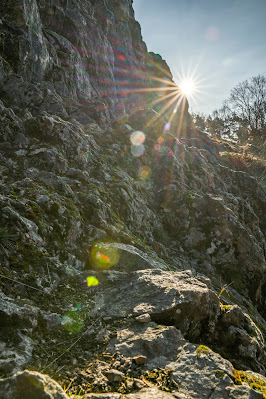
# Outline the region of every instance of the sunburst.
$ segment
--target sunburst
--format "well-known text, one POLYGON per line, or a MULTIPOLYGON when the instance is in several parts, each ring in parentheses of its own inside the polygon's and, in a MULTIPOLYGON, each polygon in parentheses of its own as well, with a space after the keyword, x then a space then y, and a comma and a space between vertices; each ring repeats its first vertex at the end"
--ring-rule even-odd
POLYGON ((181 81, 179 85, 182 93, 186 96, 188 96, 193 95, 193 93, 195 89, 195 84, 193 80, 189 79, 183 79, 185 80, 181 81))
MULTIPOLYGON (((195 100, 200 91, 200 81, 194 72, 185 74, 182 68, 181 74, 174 73, 174 78, 170 72, 170 71, 155 62, 152 61, 150 70, 154 73, 143 72, 140 79, 138 79, 134 88, 133 88, 129 79, 129 83, 125 81, 123 89, 127 94, 140 93, 147 95, 149 108, 155 111, 153 115, 146 122, 142 129, 144 131, 156 122, 160 118, 163 116, 167 121, 166 126, 170 126, 172 134, 179 136, 183 127, 183 122, 187 107, 187 101, 195 100), (158 70, 158 76, 155 75, 158 70), (147 85, 145 88, 145 81, 147 85)), ((123 102, 126 103, 131 101, 132 97, 129 95, 124 98, 123 102)), ((138 104, 136 104, 136 111, 138 108, 138 104)))
POLYGON ((200 76, 199 72, 198 74, 199 63, 195 62, 194 67, 188 66, 186 68, 181 64, 179 73, 176 68, 174 71, 174 79, 177 83, 181 91, 183 96, 186 97, 190 105, 197 106, 201 97, 206 94, 207 84, 207 77, 200 76))

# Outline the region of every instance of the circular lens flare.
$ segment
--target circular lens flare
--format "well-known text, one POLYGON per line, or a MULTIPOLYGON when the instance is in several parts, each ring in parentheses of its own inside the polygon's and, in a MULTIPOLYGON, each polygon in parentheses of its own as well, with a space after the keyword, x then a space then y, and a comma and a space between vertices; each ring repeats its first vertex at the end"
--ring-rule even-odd
MULTIPOLYGON (((108 246, 108 243, 98 243, 92 247, 90 254, 90 261, 92 266, 97 269, 106 270, 115 265, 119 262, 120 255, 118 250, 116 248, 108 246)), ((90 279, 89 281, 87 280, 88 284, 91 283, 95 283, 90 285, 97 285, 97 279, 90 279)))
POLYGON ((92 276, 89 276, 86 278, 88 287, 95 286, 97 286, 99 283, 98 279, 96 277, 92 276))
POLYGON ((75 309, 67 312, 63 315, 61 322, 62 325, 65 329, 66 330, 71 333, 78 333, 83 329, 85 325, 86 313, 79 311, 79 309, 75 309))
POLYGON ((139 131, 136 131, 132 133, 130 137, 131 144, 134 146, 137 146, 143 144, 145 140, 145 134, 143 132, 139 131))
POLYGON ((140 175, 141 179, 145 180, 146 179, 148 178, 151 172, 151 168, 148 166, 143 166, 140 172, 140 175))
POLYGON ((142 144, 134 146, 131 147, 131 154, 136 157, 139 157, 143 155, 145 151, 145 146, 142 144))

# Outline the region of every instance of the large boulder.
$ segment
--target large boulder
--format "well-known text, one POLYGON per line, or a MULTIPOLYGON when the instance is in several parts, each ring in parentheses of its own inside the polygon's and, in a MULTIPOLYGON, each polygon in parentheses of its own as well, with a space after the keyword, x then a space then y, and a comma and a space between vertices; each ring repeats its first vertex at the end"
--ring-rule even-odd
POLYGON ((233 398, 258 399, 263 397, 261 393, 251 389, 248 385, 235 386, 235 372, 231 363, 212 351, 208 347, 201 345, 197 346, 190 344, 185 344, 176 361, 168 364, 168 366, 172 371, 172 377, 179 386, 181 392, 189 393, 189 397, 197 399, 208 398, 218 399, 221 398, 226 399, 233 398))
POLYGON ((192 272, 182 272, 164 271, 157 269, 153 270, 141 270, 129 273, 112 271, 105 272, 101 278, 104 283, 103 288, 95 298, 95 304, 94 313, 101 313, 102 317, 121 318, 131 316, 135 317, 145 313, 149 313, 152 320, 160 324, 169 325, 173 325, 180 329, 183 334, 193 340, 198 339, 202 335, 212 334, 218 316, 220 312, 219 298, 206 284, 193 277, 192 272))
POLYGON ((60 386, 53 380, 47 375, 36 372, 25 370, 24 372, 19 372, 11 377, 4 379, 0 379, 0 398, 3 399, 68 399, 68 397, 60 386))

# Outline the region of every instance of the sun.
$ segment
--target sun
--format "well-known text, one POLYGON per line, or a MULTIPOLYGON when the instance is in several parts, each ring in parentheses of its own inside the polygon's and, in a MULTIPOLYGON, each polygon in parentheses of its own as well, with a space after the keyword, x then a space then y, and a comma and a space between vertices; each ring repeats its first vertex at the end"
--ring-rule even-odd
POLYGON ((195 83, 190 79, 185 79, 181 81, 179 86, 182 92, 185 96, 189 96, 193 94, 195 90, 195 83))
POLYGON ((194 60, 194 62, 186 65, 186 66, 181 62, 178 67, 174 67, 173 72, 174 80, 177 84, 179 91, 180 96, 188 101, 189 107, 198 107, 202 98, 202 96, 206 96, 208 94, 207 90, 209 86, 208 81, 209 77, 204 76, 201 72, 200 74, 198 70, 200 63, 200 61, 194 60))

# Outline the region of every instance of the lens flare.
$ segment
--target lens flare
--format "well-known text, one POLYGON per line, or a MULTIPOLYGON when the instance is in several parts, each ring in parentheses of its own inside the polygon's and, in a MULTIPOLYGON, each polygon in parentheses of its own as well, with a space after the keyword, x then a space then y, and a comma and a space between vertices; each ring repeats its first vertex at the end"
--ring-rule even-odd
POLYGON ((218 28, 214 26, 211 26, 207 28, 205 32, 205 39, 209 41, 215 41, 219 39, 219 32, 218 28))
POLYGON ((86 278, 88 287, 95 286, 97 286, 99 283, 98 279, 96 277, 92 276, 89 276, 86 278))
POLYGON ((167 122, 164 127, 164 131, 169 131, 171 127, 171 123, 169 122, 167 122))
POLYGON ((154 149, 155 151, 160 152, 161 150, 161 145, 159 144, 155 144, 154 149))
MULTIPOLYGON (((115 248, 108 246, 108 243, 96 243, 91 250, 90 255, 90 261, 92 266, 97 269, 106 270, 117 264, 119 262, 120 254, 117 248, 115 248)), ((96 282, 97 279, 94 277, 95 280, 90 280, 90 282, 96 282)), ((94 284, 92 285, 96 285, 98 284, 94 284)), ((88 278, 87 281, 88 283, 88 278)))
POLYGON ((81 312, 77 309, 66 312, 63 316, 61 322, 62 325, 65 329, 66 330, 71 333, 78 333, 84 328, 86 315, 84 312, 81 312))
POLYGON ((139 144, 141 145, 133 146, 131 148, 131 154, 136 157, 139 157, 143 155, 145 151, 145 146, 143 144, 139 144))
POLYGON ((145 140, 145 134, 143 132, 139 131, 136 131, 132 133, 130 137, 131 144, 134 146, 137 146, 143 144, 145 140))
POLYGON ((148 178, 151 172, 151 168, 148 166, 143 166, 140 172, 140 177, 144 180, 148 178))
POLYGON ((105 264, 109 264, 110 262, 110 258, 107 256, 101 253, 97 253, 96 256, 97 259, 100 263, 105 264))

